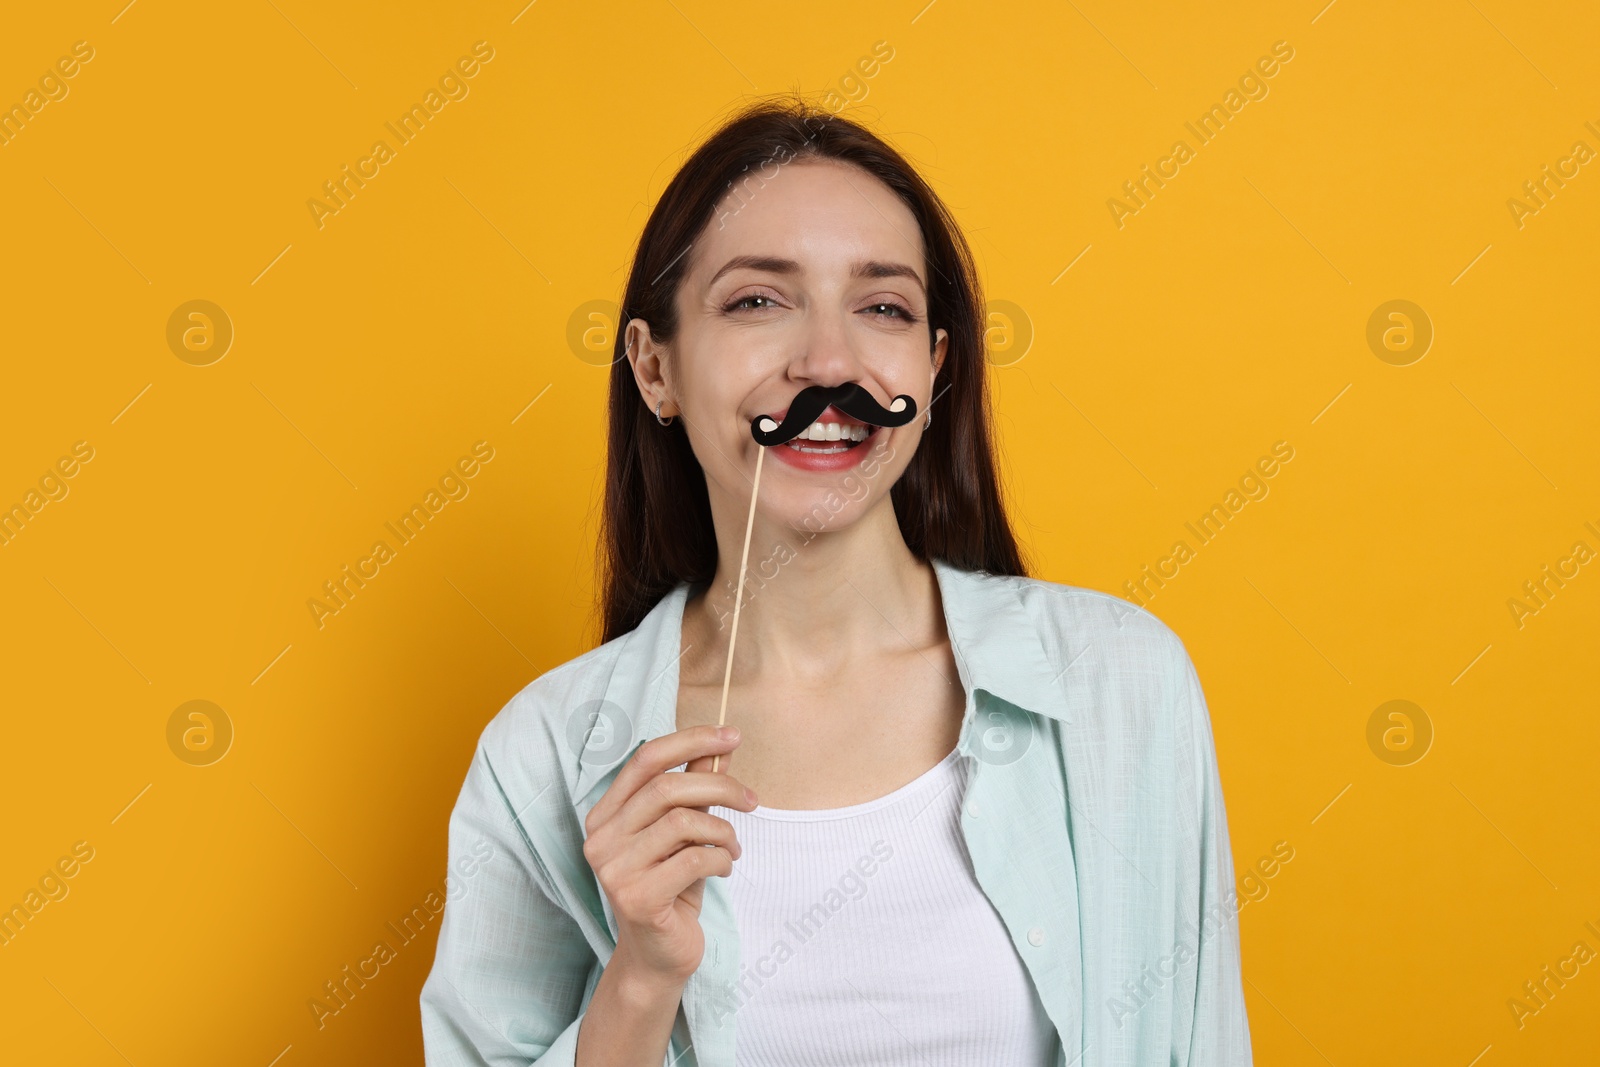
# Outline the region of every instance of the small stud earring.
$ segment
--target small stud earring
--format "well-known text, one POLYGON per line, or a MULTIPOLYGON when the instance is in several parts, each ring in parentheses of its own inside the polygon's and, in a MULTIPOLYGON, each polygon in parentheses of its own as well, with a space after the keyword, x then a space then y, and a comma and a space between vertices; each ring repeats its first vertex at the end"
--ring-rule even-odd
POLYGON ((661 414, 662 400, 658 400, 655 412, 655 416, 658 423, 663 426, 670 425, 676 416, 669 416, 664 419, 661 414))

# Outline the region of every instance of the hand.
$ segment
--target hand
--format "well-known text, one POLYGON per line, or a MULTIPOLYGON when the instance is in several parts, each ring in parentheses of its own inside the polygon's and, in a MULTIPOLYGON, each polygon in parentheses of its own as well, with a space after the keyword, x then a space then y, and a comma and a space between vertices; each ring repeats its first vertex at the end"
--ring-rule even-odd
POLYGON ((723 739, 714 725, 698 725, 650 740, 636 751, 586 818, 583 853, 611 904, 619 929, 617 953, 648 978, 683 983, 699 967, 705 948, 699 916, 707 876, 728 877, 741 850, 731 823, 707 812, 711 804, 749 812, 757 806, 755 795, 727 772, 739 738, 723 739), (720 755, 719 771, 710 771, 713 756, 720 755), (668 771, 686 763, 684 772, 668 771))

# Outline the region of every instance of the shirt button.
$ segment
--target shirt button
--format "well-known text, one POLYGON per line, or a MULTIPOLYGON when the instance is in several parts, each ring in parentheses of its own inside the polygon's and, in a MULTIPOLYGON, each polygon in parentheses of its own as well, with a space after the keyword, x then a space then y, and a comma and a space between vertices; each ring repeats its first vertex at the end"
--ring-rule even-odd
POLYGON ((1045 939, 1045 931, 1040 927, 1035 927, 1029 930, 1027 937, 1030 944, 1036 947, 1042 945, 1045 939))
POLYGON ((967 805, 968 814, 973 817, 978 817, 979 811, 977 804, 973 802, 967 805))

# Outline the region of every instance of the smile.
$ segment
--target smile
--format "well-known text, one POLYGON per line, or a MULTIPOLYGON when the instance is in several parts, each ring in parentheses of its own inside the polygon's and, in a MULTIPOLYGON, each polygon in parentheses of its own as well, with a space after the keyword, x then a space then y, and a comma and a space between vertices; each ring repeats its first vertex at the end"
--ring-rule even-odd
POLYGON ((826 455, 840 453, 851 449, 871 435, 871 428, 863 424, 819 420, 783 446, 798 452, 826 455))
MULTIPOLYGON (((860 421, 844 414, 830 405, 815 421, 784 443, 769 448, 775 455, 771 458, 792 469, 814 473, 840 473, 858 466, 887 440, 889 433, 884 427, 860 421)), ((777 417, 781 422, 786 412, 777 417)))

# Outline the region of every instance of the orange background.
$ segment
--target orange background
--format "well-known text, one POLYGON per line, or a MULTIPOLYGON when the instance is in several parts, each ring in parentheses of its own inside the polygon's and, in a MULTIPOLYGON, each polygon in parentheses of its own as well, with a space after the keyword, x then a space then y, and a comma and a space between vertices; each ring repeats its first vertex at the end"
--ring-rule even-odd
POLYGON ((719 6, 695 0, 642 4, 313 5, 302 0, 216 5, 110 0, 9 13, 0 43, 0 104, 20 102, 79 40, 94 52, 0 149, 0 194, 6 199, 0 504, 40 503, 0 550, 5 672, 0 907, 20 902, 79 841, 93 854, 0 952, 5 1059, 25 1062, 301 1065, 421 1062, 417 994, 433 957, 434 923, 320 1030, 307 1004, 444 878, 446 822, 481 726, 532 677, 593 646, 592 571, 609 338, 585 306, 615 299, 647 210, 692 146, 744 98, 799 88, 871 124, 912 158, 965 224, 995 307, 991 354, 1008 484, 1040 577, 1119 593, 1184 538, 1195 553, 1148 603, 1188 644, 1209 697, 1239 875, 1285 841, 1293 851, 1239 916, 1257 1063, 1564 1064, 1592 1059, 1600 977, 1585 965, 1520 1025, 1507 1002, 1583 942, 1600 951, 1595 758, 1600 568, 1590 561, 1520 624, 1507 603, 1581 542, 1600 551, 1593 322, 1600 164, 1582 164, 1535 214, 1507 206, 1582 141, 1600 150, 1599 13, 1589 4, 1250 4, 1178 14, 1106 3, 719 6), (452 99, 321 226, 308 205, 480 40, 493 52, 452 99), (493 456, 320 628, 307 605, 480 442, 493 456), (1281 440, 1294 454, 1204 547, 1185 530, 1281 440), (1282 40, 1294 53, 1208 144, 1186 130, 1282 40), (1368 319, 1390 300, 1410 300, 1434 331, 1428 351, 1368 346, 1368 319), (186 763, 180 705, 214 704, 234 735, 220 761, 186 763), (169 345, 168 320, 193 299, 219 307, 234 335, 221 359, 201 334, 169 345), (1135 213, 1107 206, 1182 138, 1194 153, 1135 213), (1391 699, 1415 704, 1407 739, 1368 722, 1391 699), (93 453, 68 479, 46 477, 78 441, 93 453))

